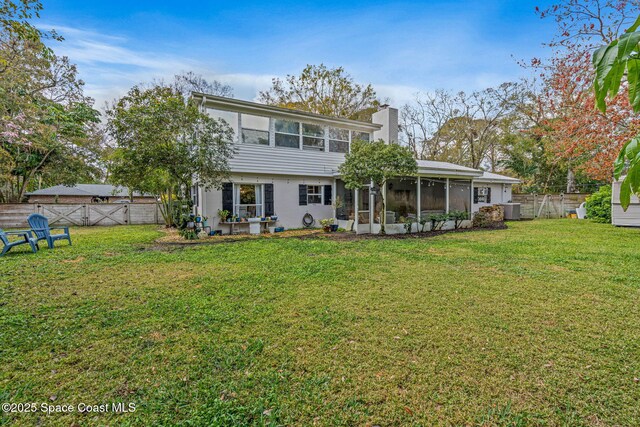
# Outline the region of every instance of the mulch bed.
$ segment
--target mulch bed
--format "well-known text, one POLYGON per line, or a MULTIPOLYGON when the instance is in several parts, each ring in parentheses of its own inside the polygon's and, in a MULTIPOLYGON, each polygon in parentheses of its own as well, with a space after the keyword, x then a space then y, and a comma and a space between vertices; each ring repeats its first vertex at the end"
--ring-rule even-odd
POLYGON ((177 230, 163 228, 164 236, 156 240, 156 244, 160 246, 166 246, 183 247, 195 245, 231 243, 259 239, 272 239, 295 238, 303 240, 312 239, 328 239, 340 241, 350 241, 380 239, 390 239, 394 240, 409 239, 421 239, 434 237, 449 233, 461 233, 477 231, 495 230, 508 229, 507 225, 503 222, 498 222, 482 228, 471 228, 423 232, 380 235, 376 234, 357 234, 354 232, 344 232, 326 233, 320 229, 301 229, 289 230, 279 233, 263 233, 259 235, 241 234, 217 236, 210 236, 195 240, 186 240, 180 236, 177 230))

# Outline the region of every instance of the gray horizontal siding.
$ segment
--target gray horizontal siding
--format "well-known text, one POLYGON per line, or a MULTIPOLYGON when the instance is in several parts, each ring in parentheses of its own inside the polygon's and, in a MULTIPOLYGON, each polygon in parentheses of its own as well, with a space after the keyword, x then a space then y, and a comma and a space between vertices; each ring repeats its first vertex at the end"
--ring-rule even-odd
POLYGON ((344 154, 339 153, 323 152, 276 147, 245 144, 235 144, 236 153, 229 163, 232 173, 247 173, 314 176, 328 177, 333 175, 344 160, 344 154))
POLYGON ((613 225, 620 226, 631 226, 640 227, 640 204, 631 204, 625 213, 620 204, 614 203, 612 206, 612 221, 613 225))

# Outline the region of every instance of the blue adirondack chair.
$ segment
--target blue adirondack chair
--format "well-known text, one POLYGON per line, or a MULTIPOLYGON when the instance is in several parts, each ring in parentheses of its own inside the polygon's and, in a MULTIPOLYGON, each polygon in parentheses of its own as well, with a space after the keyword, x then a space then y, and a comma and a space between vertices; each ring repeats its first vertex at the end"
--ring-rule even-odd
POLYGON ((1 257, 6 253, 12 248, 24 244, 29 244, 33 252, 36 253, 39 248, 36 237, 34 238, 30 230, 12 231, 4 231, 0 228, 0 240, 4 245, 0 254, 1 257), (9 235, 17 236, 21 236, 24 238, 19 240, 13 241, 9 241, 8 237, 9 235))
POLYGON ((46 240, 49 248, 54 249, 54 242, 57 240, 68 240, 70 246, 71 244, 71 240, 68 227, 49 227, 49 221, 45 216, 35 213, 28 216, 27 220, 38 241, 41 240, 46 240), (63 230, 63 233, 52 234, 50 230, 63 230))

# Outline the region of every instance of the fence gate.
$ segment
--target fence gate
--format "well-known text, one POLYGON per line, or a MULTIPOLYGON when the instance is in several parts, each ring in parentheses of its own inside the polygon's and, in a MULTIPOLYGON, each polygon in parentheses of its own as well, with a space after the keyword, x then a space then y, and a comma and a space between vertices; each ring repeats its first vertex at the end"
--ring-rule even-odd
POLYGON ((64 204, 54 205, 48 204, 46 205, 37 205, 40 209, 39 213, 49 218, 49 224, 70 225, 75 225, 80 226, 85 225, 85 205, 64 204))
POLYGON ((129 223, 129 205, 127 204, 116 205, 110 204, 86 205, 86 224, 90 226, 97 225, 125 225, 129 223))

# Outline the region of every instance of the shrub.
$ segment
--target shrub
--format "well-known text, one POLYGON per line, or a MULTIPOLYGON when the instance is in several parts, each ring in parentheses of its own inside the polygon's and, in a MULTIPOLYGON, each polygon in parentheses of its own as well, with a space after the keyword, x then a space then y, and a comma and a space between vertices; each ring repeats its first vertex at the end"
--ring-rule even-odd
POLYGON ((587 217, 595 222, 604 223, 611 223, 611 205, 612 193, 611 186, 607 185, 608 186, 602 186, 598 191, 587 197, 586 201, 587 217))
POLYGON ((454 210, 449 213, 449 219, 455 221, 455 228, 457 229, 461 226, 463 221, 469 219, 469 213, 465 211, 462 211, 454 210))
POLYGON ((404 218, 399 222, 403 223, 405 231, 407 234, 411 233, 413 223, 415 222, 415 219, 411 217, 406 217, 408 218, 404 218))
POLYGON ((430 214, 429 217, 429 221, 430 219, 432 225, 431 227, 431 231, 435 231, 439 230, 444 226, 445 222, 449 220, 449 215, 445 213, 441 213, 443 214, 430 214))

